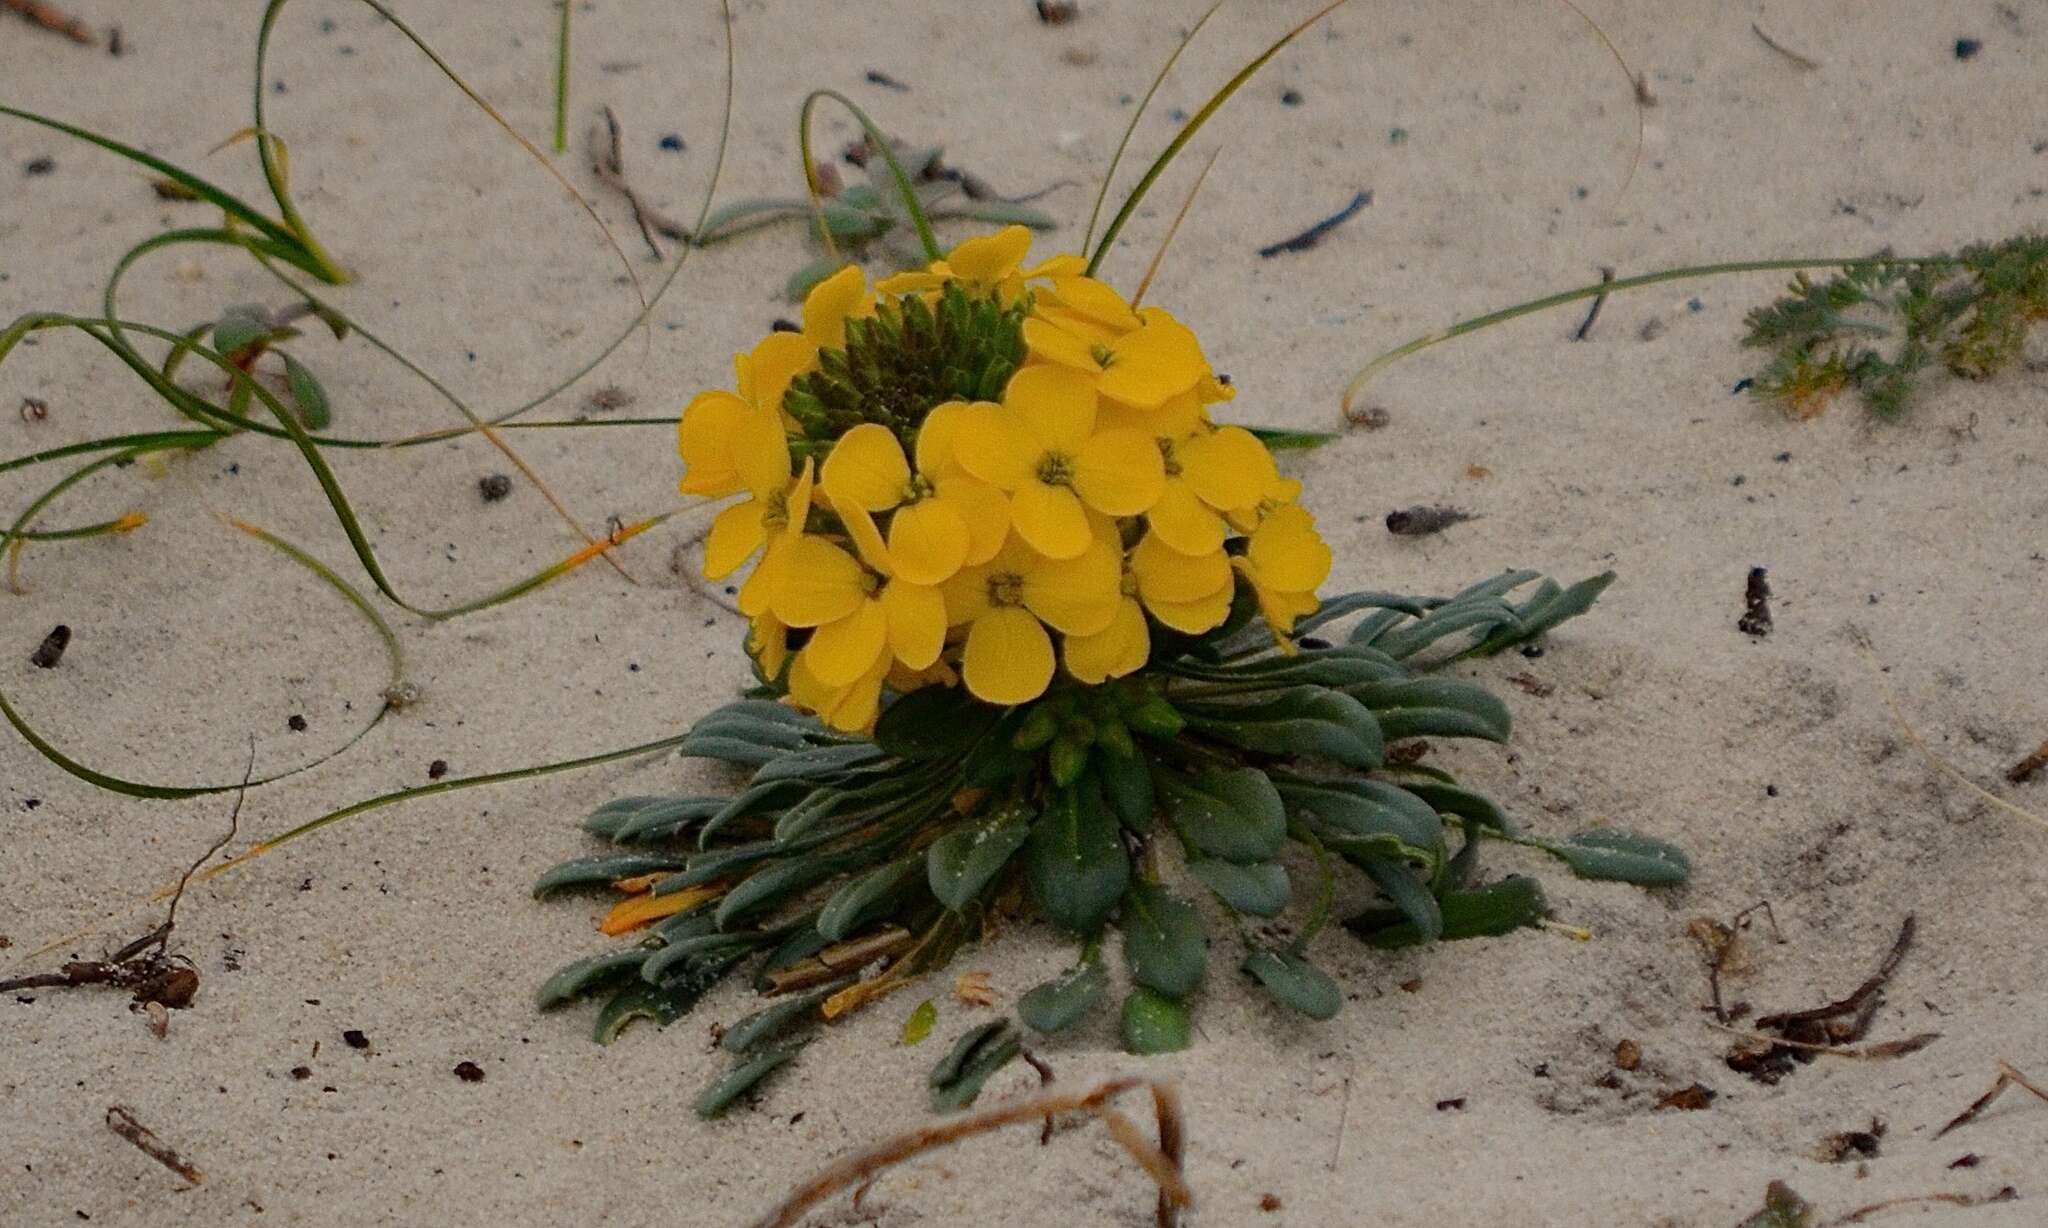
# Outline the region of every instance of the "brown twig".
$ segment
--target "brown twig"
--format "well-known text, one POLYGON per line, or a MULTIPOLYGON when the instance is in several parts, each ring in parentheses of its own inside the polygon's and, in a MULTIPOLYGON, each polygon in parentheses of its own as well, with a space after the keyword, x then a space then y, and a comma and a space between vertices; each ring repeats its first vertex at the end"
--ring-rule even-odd
POLYGON ((1822 67, 1820 62, 1790 49, 1777 41, 1763 31, 1759 24, 1752 22, 1752 30, 1767 47, 1785 57, 1803 70, 1814 71, 1822 67))
POLYGON ((81 45, 94 45, 97 40, 89 25, 81 19, 71 17, 52 5, 38 0, 0 0, 0 6, 49 31, 63 35, 81 45))
POLYGON ((106 1110, 106 1123, 109 1129, 194 1186, 204 1183, 204 1174, 158 1138, 152 1131, 141 1125, 128 1108, 114 1104, 106 1110))
POLYGON ((1708 1027, 1755 1042, 1820 1054, 1860 1059, 1879 1060, 1905 1056, 1924 1048, 1943 1034, 1934 1032, 1922 1033, 1897 1041, 1883 1042, 1857 1047, 1801 1041, 1733 1027, 1707 1020, 1708 1027))
POLYGON ((1937 1139, 1950 1132, 1973 1121, 1995 1101, 2010 1086, 2018 1086, 2048 1103, 2048 1093, 2010 1065, 2001 1061, 1998 1065, 2000 1073, 1990 1089, 1944 1126, 1932 1137, 1937 1139))
POLYGON ((1755 1021, 1759 1029, 1784 1029, 1798 1024, 1817 1023, 1858 1013, 1871 998, 1882 990, 1909 948, 1917 928, 1916 918, 1910 914, 1904 920, 1898 935, 1877 971, 1868 978, 1847 998, 1815 1008, 1760 1017, 1755 1021))
POLYGON ((656 232, 682 243, 690 240, 687 229, 644 202, 625 179, 623 163, 622 128, 613 110, 607 105, 602 111, 606 132, 601 141, 593 128, 593 144, 598 146, 592 161, 592 171, 604 185, 620 193, 627 201, 637 228, 657 261, 664 259, 664 253, 654 238, 656 232))
POLYGON ((924 1153, 1011 1125, 1058 1113, 1085 1112, 1103 1122, 1111 1137, 1130 1154, 1159 1187, 1158 1228, 1173 1228, 1180 1209, 1192 1205, 1193 1195, 1185 1180, 1181 1162, 1183 1119, 1178 1099, 1168 1084, 1130 1077, 1109 1080, 1086 1093, 1038 1096, 901 1134, 832 1164, 792 1191, 782 1203, 754 1223, 753 1228, 790 1228, 811 1208, 849 1186, 865 1187, 878 1174, 924 1153), (1123 1093, 1140 1088, 1152 1090, 1159 1143, 1155 1146, 1130 1119, 1108 1105, 1123 1093))
POLYGON ((2044 767, 2048 767, 2048 740, 2044 740, 2038 748, 2014 764, 2006 773, 2007 782, 2017 784, 2024 783, 2044 767))
POLYGON ((1971 1195, 1956 1193, 1939 1193, 1890 1199, 1860 1208, 1828 1223, 1826 1228, 1865 1222, 1877 1214, 1905 1207, 1926 1204, 1942 1204, 1968 1208, 1981 1205, 2011 1201, 2019 1196, 2013 1186, 2005 1186, 1987 1195, 1971 1195))

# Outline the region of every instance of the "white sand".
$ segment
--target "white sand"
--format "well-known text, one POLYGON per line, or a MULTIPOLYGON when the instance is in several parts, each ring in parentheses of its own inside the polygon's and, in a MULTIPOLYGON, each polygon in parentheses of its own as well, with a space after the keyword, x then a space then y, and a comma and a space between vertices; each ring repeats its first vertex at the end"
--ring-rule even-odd
MULTIPOLYGON (((1586 883, 1498 849, 1489 866, 1543 873, 1560 919, 1595 931, 1590 944, 1535 932, 1384 958, 1331 931, 1313 949, 1354 1000, 1328 1025, 1281 1015, 1216 957, 1191 1051, 1143 1063, 1119 1053, 1109 1017, 1043 1048, 1066 1087, 1134 1069, 1181 1083, 1200 1224, 1735 1224, 1781 1176, 1832 1216, 1890 1197, 2018 1189, 2016 1203, 1894 1211, 1882 1224, 2037 1225, 2048 1106, 2018 1095, 1939 1143, 1929 1136, 1989 1084, 1998 1058, 2048 1078, 2040 914, 2048 835, 1939 776, 1902 738, 1851 627, 1867 629, 1904 711, 1961 772, 2043 812, 2048 784, 2006 787, 2000 772, 2045 735, 2043 368, 1974 386, 1939 376, 1904 425, 1870 426, 1850 403, 1801 426, 1728 391, 1753 365, 1734 339, 1782 278, 1762 274, 1617 296, 1581 345, 1572 307, 1437 349, 1391 370, 1368 394, 1393 420, 1300 464, 1347 586, 1445 591, 1511 563, 1622 580, 1537 661, 1513 656, 1460 671, 1502 687, 1520 720, 1514 744, 1446 757, 1544 834, 1615 822, 1683 843, 1698 877, 1679 893, 1586 883), (1687 920, 1772 900, 1788 945, 1751 940, 1756 971, 1727 988, 1766 1009, 1817 1005, 1865 977, 1907 911, 1922 924, 1872 1034, 1944 1033, 1928 1050, 1890 1063, 1824 1058, 1769 1089, 1724 1068, 1687 920), (1391 507, 1442 499, 1482 517, 1425 541, 1389 538, 1378 521, 1391 507), (1879 1117, 1889 1129, 1867 1170, 1812 1158, 1821 1137, 1879 1117), (1778 630, 1760 642, 1734 630, 1748 567, 1770 567, 1778 630), (1699 1080, 1720 1094, 1705 1112, 1652 1111, 1658 1097, 1699 1080), (1621 1038, 1641 1043, 1643 1068, 1601 1086, 1621 1038), (1524 669, 1556 688, 1540 699, 1504 683, 1524 669)), ((926 1118, 921 1079, 946 1039, 987 1014, 947 1005, 933 1042, 897 1047, 908 992, 830 1031, 748 1111, 705 1126, 687 1102, 722 1065, 703 1029, 746 1009, 733 986, 670 1031, 591 1046, 588 1010, 536 1016, 529 991, 557 962, 597 947, 593 903, 530 903, 533 875, 588 846, 574 823, 611 794, 679 788, 688 770, 669 760, 448 796, 337 827, 189 895, 175 936, 204 985, 159 1041, 113 992, 47 992, 0 1004, 0 1223, 740 1224, 829 1158, 926 1118), (106 1106, 124 1103, 208 1174, 192 1191, 105 1129, 106 1106)), ((1191 149, 1224 152, 1152 295, 1199 330, 1249 422, 1326 429, 1350 370, 1417 332, 1596 277, 1718 258, 1937 250, 2042 224, 2048 168, 2048 15, 2029 5, 1588 6, 1656 93, 1635 175, 1627 85, 1565 6, 1359 3, 1278 57, 1191 149), (1375 205, 1312 252, 1263 262, 1251 254, 1372 187, 1375 205), (1824 65, 1807 73, 1759 43, 1751 20, 1824 65)), ((159 782, 233 781, 254 735, 260 770, 297 764, 346 738, 385 684, 374 639, 329 590, 214 515, 261 523, 361 579, 301 462, 285 447, 251 437, 170 465, 103 476, 58 507, 53 526, 145 509, 146 532, 29 551, 26 596, 5 595, 0 684, 51 739, 106 771, 159 782), (77 636, 59 670, 32 670, 25 654, 60 620, 77 636)), ((517 404, 587 359, 635 310, 590 222, 366 8, 306 0, 280 19, 270 101, 307 218, 360 279, 335 298, 489 413, 517 404)), ((842 87, 908 139, 939 141, 1006 192, 1077 180, 1048 199, 1072 245, 1128 106, 1199 6, 1094 2, 1066 29, 1041 28, 1027 5, 805 4, 737 4, 741 68, 723 198, 794 190, 794 111, 806 87, 842 87), (902 95, 863 82, 872 67, 910 84, 902 95)), ((236 848, 348 801, 424 781, 431 759, 474 773, 667 735, 729 694, 743 675, 735 627, 670 572, 695 512, 623 550, 637 587, 597 566, 516 605, 446 624, 397 620, 423 699, 332 765, 250 795, 236 848)), ((260 198, 249 148, 205 152, 245 123, 256 6, 66 2, 97 26, 123 22, 127 56, 75 47, 0 13, 0 98, 117 134, 260 198)), ((0 739, 3 972, 99 953, 156 923, 139 909, 46 957, 24 953, 167 881, 223 829, 227 799, 145 804, 98 792, 0 739)), ((331 454, 397 586, 421 605, 473 598, 576 545, 529 485, 486 507, 474 484, 503 460, 475 440, 396 453, 331 454)), ((93 312, 115 254, 163 226, 213 224, 210 209, 157 201, 133 167, 27 125, 0 122, 0 309, 93 312)), ((721 50, 710 6, 606 3, 578 9, 575 129, 609 102, 627 125, 630 176, 664 210, 693 218, 716 144, 721 50)), ((1098 1130, 1039 1147, 1021 1130, 898 1171, 818 1223, 1150 1223, 1150 1189, 1098 1130)), ((560 404, 612 381, 667 414, 769 324, 800 242, 787 228, 697 257, 651 330, 560 404)), ((95 345, 50 334, 0 368, 0 455, 173 423, 168 411, 95 345), (47 422, 14 421, 19 396, 48 401, 47 422)), ((553 16, 538 5, 409 5, 409 17, 526 133, 548 129, 553 16)), ((671 436, 652 430, 521 434, 518 446, 589 525, 673 506, 671 436)), ((388 435, 450 424, 453 412, 364 345, 304 341, 349 433, 388 435)), ((180 327, 284 291, 236 254, 185 251, 137 267, 123 313, 180 327)), ((1161 93, 1137 160, 1304 5, 1237 5, 1219 17, 1161 93)), ((955 966, 988 969, 1006 1004, 1069 956, 1049 931, 1029 925, 955 966)), ((1195 170, 1193 157, 1166 178, 1108 272, 1132 284, 1195 170)), ((579 152, 558 160, 606 216, 644 282, 658 270, 579 152)), ((9 510, 56 476, 49 469, 0 479, 9 510)), ((1001 1097, 1031 1082, 1020 1065, 990 1086, 1001 1097)))

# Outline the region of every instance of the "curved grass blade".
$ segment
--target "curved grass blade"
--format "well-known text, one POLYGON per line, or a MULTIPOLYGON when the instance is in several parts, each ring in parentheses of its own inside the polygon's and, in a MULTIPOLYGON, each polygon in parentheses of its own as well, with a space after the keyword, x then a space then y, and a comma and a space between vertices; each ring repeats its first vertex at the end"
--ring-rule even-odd
POLYGON ((558 154, 567 150, 567 118, 570 78, 571 22, 572 0, 558 0, 560 7, 557 60, 555 73, 554 148, 558 154))
POLYGON ((1132 136, 1158 90, 1181 55, 1225 1, 1215 0, 1186 33, 1156 74, 1137 106, 1107 166, 1090 215, 1081 248, 1085 252, 1091 244, 1104 202, 1132 136))
MULTIPOLYGON (((99 536, 119 535, 141 528, 148 522, 147 514, 140 512, 131 512, 117 518, 69 529, 53 530, 25 530, 13 535, 23 541, 46 542, 81 539, 99 536)), ((9 540, 10 534, 0 532, 0 544, 9 540)))
POLYGON ((1206 122, 1254 75, 1275 55, 1297 37, 1348 0, 1333 0, 1284 34, 1263 52, 1245 65, 1192 116, 1149 167, 1127 196, 1090 255, 1084 274, 1092 277, 1123 227, 1134 213, 1153 184, 1206 122))
POLYGON ((1177 232, 1189 214, 1207 176, 1213 168, 1221 151, 1220 147, 1212 153, 1199 172, 1129 301, 1134 309, 1141 304, 1165 257, 1177 232))
POLYGON ((1384 368, 1410 355, 1446 341, 1526 315, 1594 297, 1691 277, 1834 266, 1849 268, 1883 265, 1952 265, 1959 262, 1953 257, 1929 257, 1919 258, 1886 256, 1843 259, 1827 257, 1729 262, 1682 267, 1593 284, 1513 305, 1411 340, 1374 358, 1347 382, 1340 408, 1346 415, 1368 382, 1384 368))
POLYGON ((207 429, 196 430, 148 432, 106 437, 53 448, 0 462, 0 473, 98 451, 133 449, 139 452, 185 448, 198 449, 226 436, 221 432, 207 429))
POLYGON ((25 531, 41 511, 67 490, 100 470, 129 461, 141 453, 142 449, 129 449, 96 459, 75 470, 49 487, 20 513, 0 540, 6 547, 8 555, 8 589, 18 595, 25 591, 19 586, 18 565, 27 538, 25 531))
POLYGON ((928 261, 938 261, 942 256, 923 205, 907 172, 891 146, 890 141, 859 106, 839 91, 819 88, 806 96, 799 111, 799 148, 806 186, 817 232, 827 251, 836 260, 838 252, 825 218, 821 186, 818 182, 810 137, 811 112, 820 99, 830 99, 844 106, 861 126, 869 141, 883 157, 928 261))

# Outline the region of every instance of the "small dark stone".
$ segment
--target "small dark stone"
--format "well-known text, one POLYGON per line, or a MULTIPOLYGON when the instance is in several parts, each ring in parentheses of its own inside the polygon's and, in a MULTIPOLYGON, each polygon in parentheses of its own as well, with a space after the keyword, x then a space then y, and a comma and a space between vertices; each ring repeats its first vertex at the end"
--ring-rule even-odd
POLYGON ((60 661, 71 639, 71 632, 67 624, 57 624, 32 653, 30 659, 31 664, 39 668, 48 669, 54 668, 60 661))
POLYGON ((1455 1097, 1437 1101, 1434 1106, 1438 1112, 1446 1111, 1461 1110, 1466 1106, 1466 1097, 1455 1097))
POLYGON ((287 726, 293 732, 305 732, 309 726, 303 715, 295 713, 288 717, 287 726))
POLYGON ((311 1068, 307 1066, 301 1065, 293 1068, 290 1072, 291 1076, 294 1080, 303 1081, 311 1077, 313 1072, 311 1068))
POLYGON ((1521 655, 1530 659, 1541 657, 1545 650, 1541 644, 1524 644, 1518 650, 1521 655))
POLYGON ((495 502, 506 497, 512 489, 511 479, 506 474, 494 473, 479 479, 478 488, 481 498, 486 502, 495 502))
POLYGON ((428 767, 428 775, 431 780, 439 780, 447 774, 449 766, 445 759, 434 759, 428 767))
POLYGON ((1776 798, 1779 794, 1779 788, 1774 784, 1768 784, 1765 790, 1767 797, 1776 798))
POLYGON ((453 1073, 464 1082, 475 1083, 483 1081, 485 1073, 478 1065, 471 1061, 465 1060, 456 1065, 453 1069, 453 1073))
POLYGON ((795 322, 786 318, 779 317, 771 321, 770 329, 774 332, 801 332, 801 326, 795 322))
POLYGON ((364 1032, 358 1029, 348 1029, 343 1032, 343 1040, 349 1047, 359 1050, 367 1050, 370 1046, 370 1041, 364 1032))
POLYGON ((659 142, 659 147, 665 151, 676 152, 683 152, 686 148, 684 140, 679 134, 671 133, 662 137, 659 142))
POLYGON ((1302 104, 1303 96, 1299 91, 1290 88, 1282 92, 1280 99, 1283 106, 1296 107, 1302 104))
POLYGON ((41 156, 32 159, 22 165, 24 173, 31 176, 47 175, 54 171, 56 164, 54 158, 47 156, 41 156))
POLYGON ((1070 0, 1037 0, 1035 7, 1039 20, 1044 24, 1053 26, 1064 25, 1074 20, 1078 13, 1078 5, 1070 0))
POLYGON ((1976 56, 1983 49, 1981 40, 1973 38, 1958 38, 1954 44, 1954 56, 1959 61, 1966 61, 1976 56))
POLYGON ((1408 129, 1396 127, 1389 130, 1388 137, 1390 145, 1404 145, 1409 137, 1408 129))

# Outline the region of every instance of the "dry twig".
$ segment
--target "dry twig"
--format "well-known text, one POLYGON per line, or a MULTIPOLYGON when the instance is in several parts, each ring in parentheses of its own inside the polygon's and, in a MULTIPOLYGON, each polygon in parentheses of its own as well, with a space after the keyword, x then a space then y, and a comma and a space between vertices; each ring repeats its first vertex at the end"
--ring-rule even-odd
POLYGON ((2010 1065, 2001 1061, 1998 1065, 2000 1073, 1990 1089, 1944 1126, 1932 1137, 1937 1139, 1957 1128, 1972 1122, 1983 1112, 2010 1086, 2018 1086, 2044 1101, 2048 1101, 2048 1093, 2010 1065))
POLYGON ((82 45, 94 45, 97 40, 90 27, 83 20, 72 17, 50 4, 35 0, 0 0, 0 6, 47 30, 60 34, 82 45))
POLYGON ((114 1105, 107 1108, 105 1120, 110 1130, 128 1141, 193 1186, 204 1183, 204 1174, 158 1138, 152 1131, 141 1125, 130 1110, 120 1105, 114 1105))
POLYGON ((610 107, 606 106, 602 112, 605 124, 605 135, 600 139, 595 128, 592 134, 596 150, 592 160, 592 170, 600 182, 618 192, 626 199, 637 227, 656 260, 664 259, 664 254, 654 237, 655 232, 680 242, 687 242, 690 236, 687 229, 644 202, 627 182, 624 175, 621 125, 610 107))
POLYGON ((808 1210, 847 1187, 865 1187, 881 1172, 927 1152, 1011 1125, 1058 1113, 1084 1112, 1103 1122, 1111 1137, 1131 1155, 1160 1189, 1156 1223, 1162 1228, 1174 1228, 1180 1209, 1194 1201, 1182 1169, 1184 1142, 1183 1117, 1176 1093, 1167 1083, 1130 1077, 1110 1080, 1085 1093, 1038 1096, 907 1132, 834 1163, 792 1191, 780 1205, 755 1222, 752 1228, 789 1228, 808 1210), (1108 1105, 1123 1093, 1141 1088, 1151 1090, 1158 1136, 1156 1145, 1127 1117, 1108 1105))

